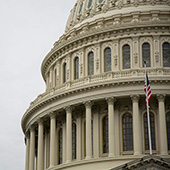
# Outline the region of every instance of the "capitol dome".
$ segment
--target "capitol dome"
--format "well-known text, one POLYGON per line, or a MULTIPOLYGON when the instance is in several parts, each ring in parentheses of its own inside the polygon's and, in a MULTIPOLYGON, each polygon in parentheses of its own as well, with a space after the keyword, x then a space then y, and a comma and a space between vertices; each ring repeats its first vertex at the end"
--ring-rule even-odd
POLYGON ((170 55, 170 0, 77 0, 68 18, 64 34, 55 42, 53 47, 50 52, 46 55, 42 63, 41 70, 43 78, 46 84, 46 91, 35 99, 24 114, 22 120, 22 127, 26 140, 26 157, 25 170, 43 170, 112 170, 135 169, 152 169, 156 170, 163 169, 170 169, 170 55), (150 101, 150 116, 151 138, 152 150, 153 154, 149 155, 149 146, 147 116, 147 112, 144 89, 145 71, 144 64, 145 60, 152 93, 152 97, 150 101))

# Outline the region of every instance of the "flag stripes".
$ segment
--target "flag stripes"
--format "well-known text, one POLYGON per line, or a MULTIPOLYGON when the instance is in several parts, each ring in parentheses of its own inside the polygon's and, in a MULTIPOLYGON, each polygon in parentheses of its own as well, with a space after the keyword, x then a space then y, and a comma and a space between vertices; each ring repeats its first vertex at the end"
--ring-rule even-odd
POLYGON ((146 74, 145 77, 146 75, 145 81, 144 88, 146 99, 147 101, 148 99, 148 104, 152 96, 151 90, 148 77, 147 72, 146 74))

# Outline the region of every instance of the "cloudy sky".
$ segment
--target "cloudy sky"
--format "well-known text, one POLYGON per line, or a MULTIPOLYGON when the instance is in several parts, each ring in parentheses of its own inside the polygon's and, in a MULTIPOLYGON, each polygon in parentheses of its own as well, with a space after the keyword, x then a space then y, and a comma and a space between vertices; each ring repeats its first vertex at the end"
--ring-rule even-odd
POLYGON ((25 155, 24 136, 21 127, 21 120, 22 116, 28 107, 30 102, 36 98, 39 94, 44 92, 45 88, 40 69, 42 61, 45 56, 50 50, 52 47, 54 42, 63 34, 68 15, 76 0, 0 0, 0 73, 0 112, 1 116, 0 121, 0 170, 24 170, 25 166, 25 155))

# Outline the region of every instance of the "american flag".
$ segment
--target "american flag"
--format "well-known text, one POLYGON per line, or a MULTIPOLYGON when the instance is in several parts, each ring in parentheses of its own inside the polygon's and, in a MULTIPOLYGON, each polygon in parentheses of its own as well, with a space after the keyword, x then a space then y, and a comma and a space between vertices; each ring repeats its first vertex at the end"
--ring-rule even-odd
POLYGON ((148 104, 152 96, 151 90, 149 82, 147 72, 146 74, 145 77, 146 75, 145 81, 144 88, 146 99, 147 101, 148 99, 148 104))

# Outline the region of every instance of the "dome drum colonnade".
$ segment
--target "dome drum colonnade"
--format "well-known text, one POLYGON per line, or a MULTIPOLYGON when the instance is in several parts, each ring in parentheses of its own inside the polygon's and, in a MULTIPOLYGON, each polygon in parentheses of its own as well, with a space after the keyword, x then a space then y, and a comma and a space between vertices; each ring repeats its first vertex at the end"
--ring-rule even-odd
POLYGON ((26 170, 31 170, 35 169, 35 153, 37 158, 36 167, 38 170, 47 169, 64 169, 89 168, 94 169, 98 167, 105 169, 111 168, 127 162, 143 155, 147 154, 144 123, 144 113, 146 112, 143 92, 144 76, 143 60, 148 59, 148 70, 153 96, 151 103, 151 110, 154 114, 155 132, 155 146, 154 153, 168 157, 168 147, 166 120, 166 116, 170 111, 169 107, 170 103, 170 93, 169 89, 170 77, 170 62, 164 54, 166 50, 165 46, 170 43, 170 22, 169 18, 170 14, 169 1, 110 1, 106 0, 104 1, 78 1, 72 10, 66 26, 66 31, 56 43, 44 60, 42 64, 42 74, 46 84, 46 92, 38 96, 31 104, 29 108, 24 115, 22 121, 22 126, 23 130, 26 135, 26 170), (133 134, 131 138, 133 142, 131 151, 125 151, 122 120, 126 113, 132 114, 133 134), (72 151, 72 127, 73 121, 76 125, 76 150, 72 151), (103 119, 108 114, 107 135, 103 131, 103 119), (93 68, 89 63, 90 54, 93 54, 93 68), (128 62, 123 58, 127 51, 129 55, 128 62), (149 52, 143 50, 144 45, 149 45, 149 52), (59 140, 59 131, 62 127, 62 140, 59 140), (110 55, 109 62, 105 61, 105 55, 110 55), (103 160, 106 167, 98 162, 103 160), (123 50, 125 47, 129 47, 129 51, 123 50), (87 105, 90 100, 93 105, 87 105), (108 139, 102 139, 105 134, 108 139), (99 108, 93 112, 93 108, 99 108), (145 58, 148 53, 150 57, 145 58))
MULTIPOLYGON (((121 107, 124 109, 120 109, 119 102, 116 102, 116 108, 114 105, 116 99, 112 97, 106 98, 107 106, 107 110, 105 106, 105 111, 108 115, 108 145, 109 151, 107 155, 102 151, 103 140, 101 138, 102 135, 100 131, 100 127, 102 123, 101 121, 103 114, 101 115, 99 106, 102 101, 96 102, 95 100, 96 105, 92 102, 89 101, 84 103, 85 111, 83 110, 82 105, 77 110, 74 106, 69 106, 65 108, 66 115, 62 113, 63 116, 59 115, 55 111, 49 114, 50 123, 50 127, 46 126, 44 121, 44 124, 41 117, 37 122, 36 120, 37 124, 35 123, 30 130, 30 135, 27 136, 26 149, 26 159, 29 164, 27 168, 31 169, 34 167, 35 151, 35 134, 38 134, 37 153, 37 162, 38 169, 43 169, 44 166, 58 169, 65 167, 66 168, 70 166, 77 165, 76 162, 82 160, 85 164, 88 159, 102 160, 106 156, 118 162, 121 156, 128 155, 141 156, 148 151, 144 150, 143 144, 144 144, 143 137, 141 136, 142 132, 142 128, 141 121, 142 117, 140 112, 141 110, 139 104, 139 95, 131 95, 132 104, 132 108, 129 108, 125 105, 121 107), (133 120, 133 145, 134 149, 130 152, 126 151, 123 151, 123 144, 121 141, 121 134, 120 132, 122 127, 121 118, 125 112, 130 112, 132 110, 133 120), (57 154, 58 136, 56 125, 61 123, 60 120, 62 116, 63 139, 63 149, 62 162, 59 166, 59 158, 57 154), (77 138, 76 161, 72 159, 72 128, 73 116, 75 120, 77 125, 77 138), (84 138, 82 133, 82 128, 87 128, 85 131, 87 137, 83 147, 83 142, 84 138), (92 137, 91 120, 93 120, 93 140, 92 137), (43 135, 43 129, 48 127, 49 129, 44 130, 47 132, 43 135), (82 148, 86 149, 86 154, 82 152, 82 148), (83 126, 83 122, 84 118, 87 123, 83 126), (83 112, 85 112, 85 116, 81 116, 83 112), (92 105, 95 106, 92 112, 92 105), (122 115, 118 113, 122 110, 122 115), (37 125, 38 132, 36 132, 36 127, 37 125), (51 152, 47 153, 48 149, 51 152), (64 115, 65 119, 63 119, 64 115), (57 118, 58 120, 56 124, 57 118)), ((157 95, 158 103, 158 109, 159 111, 157 119, 158 125, 157 130, 160 129, 159 133, 157 133, 161 141, 155 140, 160 144, 160 148, 153 151, 155 154, 168 155, 167 141, 166 130, 165 105, 164 101, 165 95, 157 95)), ((144 99, 141 103, 142 107, 145 105, 144 99)), ((131 157, 127 159, 133 159, 131 157)), ((143 110, 146 111, 145 107, 143 110)), ((126 100, 126 104, 128 103, 126 100)))

